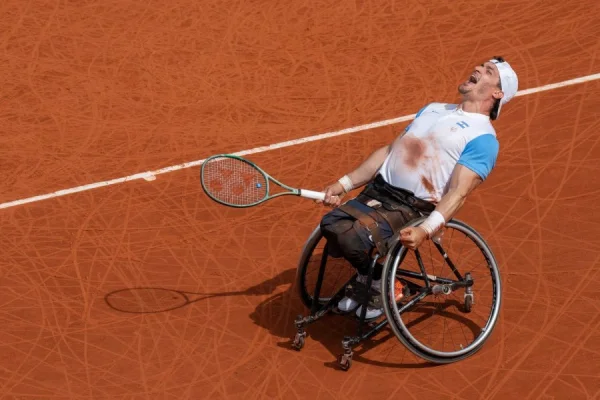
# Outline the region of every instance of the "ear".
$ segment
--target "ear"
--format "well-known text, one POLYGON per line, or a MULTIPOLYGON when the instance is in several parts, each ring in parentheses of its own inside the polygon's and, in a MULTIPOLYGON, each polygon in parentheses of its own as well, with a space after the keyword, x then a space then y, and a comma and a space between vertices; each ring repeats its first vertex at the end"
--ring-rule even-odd
POLYGON ((499 90, 495 90, 492 95, 495 100, 497 100, 503 98, 504 94, 503 91, 499 90))

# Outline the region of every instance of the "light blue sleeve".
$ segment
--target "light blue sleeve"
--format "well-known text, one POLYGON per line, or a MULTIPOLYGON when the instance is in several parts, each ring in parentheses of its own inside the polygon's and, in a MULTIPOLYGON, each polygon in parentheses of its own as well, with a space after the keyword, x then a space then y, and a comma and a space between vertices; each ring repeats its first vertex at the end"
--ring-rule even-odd
POLYGON ((480 136, 479 136, 467 143, 458 161, 458 163, 470 169, 481 177, 482 181, 486 179, 494 167, 496 162, 499 151, 499 143, 496 137, 491 134, 485 134, 480 136))

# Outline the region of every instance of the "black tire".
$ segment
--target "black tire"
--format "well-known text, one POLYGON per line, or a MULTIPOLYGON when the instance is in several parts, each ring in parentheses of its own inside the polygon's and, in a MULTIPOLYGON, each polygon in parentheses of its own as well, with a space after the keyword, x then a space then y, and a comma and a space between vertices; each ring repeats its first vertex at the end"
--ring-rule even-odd
MULTIPOLYGON (((315 249, 319 242, 324 239, 319 226, 317 226, 313 231, 307 240, 302 251, 298 265, 296 275, 296 284, 299 296, 303 304, 309 309, 313 306, 313 292, 310 293, 307 287, 306 276, 308 264, 315 249)), ((324 304, 329 300, 325 298, 321 298, 320 304, 324 304)))
MULTIPOLYGON (((319 271, 322 254, 327 240, 322 235, 319 225, 311 233, 304 246, 297 266, 296 277, 296 289, 302 302, 308 309, 312 309, 314 292, 317 276, 319 271), (315 282, 307 278, 309 266, 312 268, 310 272, 314 274, 315 282), (322 249, 319 254, 313 255, 318 246, 322 249)), ((356 272, 347 261, 341 258, 334 258, 328 255, 325 273, 323 279, 323 285, 319 297, 319 305, 324 305, 350 281, 356 272)))
MULTIPOLYGON (((385 261, 383 270, 384 282, 382 286, 382 294, 385 314, 394 333, 401 342, 414 354, 430 362, 441 364, 452 363, 469 357, 478 352, 490 336, 497 321, 501 304, 501 282, 496 260, 490 248, 483 238, 473 228, 458 220, 452 220, 445 224, 447 228, 455 229, 462 233, 476 245, 482 253, 488 265, 492 285, 492 307, 484 328, 481 329, 481 333, 473 342, 457 351, 442 352, 428 347, 415 338, 403 321, 402 314, 398 314, 398 305, 391 298, 391 291, 396 272, 405 256, 409 250, 402 245, 398 237, 395 237, 385 261)), ((416 226, 424 220, 424 216, 411 222, 408 226, 416 226)))

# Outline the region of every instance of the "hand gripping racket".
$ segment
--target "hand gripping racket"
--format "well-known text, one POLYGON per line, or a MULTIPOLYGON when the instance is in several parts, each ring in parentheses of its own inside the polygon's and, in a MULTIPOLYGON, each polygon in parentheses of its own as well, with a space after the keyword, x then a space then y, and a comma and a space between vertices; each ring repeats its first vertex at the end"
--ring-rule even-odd
POLYGON ((326 193, 302 189, 293 188, 278 181, 253 163, 241 157, 229 154, 220 154, 209 157, 201 166, 201 184, 203 189, 210 198, 217 202, 230 207, 252 207, 274 198, 286 195, 293 195, 316 200, 324 200, 326 193), (271 193, 272 186, 271 182, 286 190, 278 193, 271 193))

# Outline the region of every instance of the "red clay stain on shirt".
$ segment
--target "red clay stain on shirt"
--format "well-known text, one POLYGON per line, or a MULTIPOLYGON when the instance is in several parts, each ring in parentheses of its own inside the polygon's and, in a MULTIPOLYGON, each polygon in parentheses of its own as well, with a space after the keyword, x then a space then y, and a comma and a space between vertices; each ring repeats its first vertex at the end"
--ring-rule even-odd
POLYGON ((435 190, 433 185, 431 181, 427 178, 423 176, 421 178, 421 182, 422 184, 429 193, 433 196, 435 196, 435 190))
POLYGON ((426 147, 426 143, 422 140, 418 138, 410 136, 405 136, 402 141, 402 144, 404 148, 404 155, 403 160, 406 166, 411 169, 414 169, 418 167, 420 162, 424 159, 426 147))

